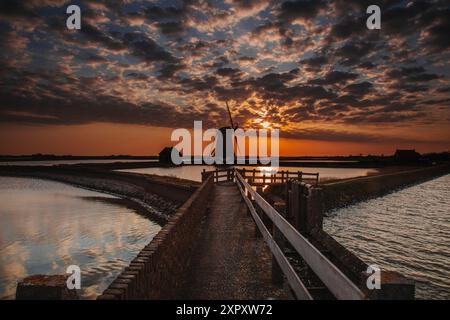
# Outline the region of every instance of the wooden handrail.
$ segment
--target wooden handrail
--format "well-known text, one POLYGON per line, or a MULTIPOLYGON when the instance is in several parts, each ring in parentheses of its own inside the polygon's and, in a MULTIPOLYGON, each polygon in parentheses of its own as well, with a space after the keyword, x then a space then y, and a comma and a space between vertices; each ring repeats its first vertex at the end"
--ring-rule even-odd
MULTIPOLYGON (((252 189, 251 185, 247 183, 240 173, 236 170, 235 174, 237 183, 248 206, 250 204, 246 195, 247 191, 255 202, 270 219, 291 245, 300 255, 337 299, 356 300, 360 300, 366 298, 363 292, 344 274, 302 235, 262 197, 258 193, 252 189)), ((261 228, 260 224, 256 218, 255 221, 264 237, 268 229, 261 228)), ((277 255, 280 254, 276 248, 272 252, 278 261, 277 255)), ((291 274, 290 277, 293 282, 289 285, 300 286, 293 280, 291 274)), ((273 245, 270 240, 266 240, 272 250, 273 245)), ((286 272, 286 266, 284 269, 280 262, 283 272, 286 272)), ((289 281, 288 274, 285 274, 289 281)), ((248 208, 252 211, 251 207, 248 208)), ((267 233, 264 238, 266 239, 267 233)))
POLYGON ((263 237, 286 277, 289 284, 298 299, 308 300, 312 300, 312 297, 295 271, 285 256, 281 249, 275 241, 270 233, 257 213, 251 201, 245 194, 245 192, 239 183, 237 184, 242 196, 246 203, 255 222, 263 237))
POLYGON ((218 173, 226 173, 226 176, 230 178, 226 181, 231 181, 233 177, 235 171, 240 172, 242 177, 245 179, 247 178, 251 180, 251 184, 260 185, 270 184, 277 183, 285 183, 290 180, 295 179, 303 180, 310 177, 315 179, 315 183, 318 184, 319 180, 319 173, 314 173, 298 171, 295 172, 282 170, 275 173, 271 173, 270 171, 251 169, 253 170, 244 169, 246 168, 240 169, 231 168, 221 169, 217 168, 212 171, 208 171, 204 170, 202 173, 202 176, 213 174, 216 178, 216 182, 218 182, 218 178, 226 177, 218 173))

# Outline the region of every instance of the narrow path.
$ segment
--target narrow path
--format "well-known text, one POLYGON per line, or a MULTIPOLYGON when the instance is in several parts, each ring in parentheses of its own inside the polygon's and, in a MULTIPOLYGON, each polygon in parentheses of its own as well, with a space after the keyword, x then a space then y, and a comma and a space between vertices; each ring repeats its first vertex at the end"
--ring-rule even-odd
POLYGON ((274 287, 271 282, 271 255, 262 238, 255 238, 255 225, 252 219, 247 213, 245 204, 236 185, 232 183, 223 183, 215 186, 213 192, 215 193, 211 200, 209 212, 203 222, 199 241, 192 257, 190 269, 187 275, 188 281, 184 295, 186 299, 285 299, 289 296, 284 289, 274 287))

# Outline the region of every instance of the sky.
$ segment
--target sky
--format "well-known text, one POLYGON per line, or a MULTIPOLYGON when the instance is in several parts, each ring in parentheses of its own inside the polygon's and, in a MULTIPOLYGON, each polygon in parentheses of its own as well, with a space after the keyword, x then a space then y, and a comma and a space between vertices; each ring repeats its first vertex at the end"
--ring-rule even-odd
POLYGON ((86 155, 128 154, 151 155, 158 153, 164 146, 177 144, 169 139, 174 128, 193 128, 193 120, 202 120, 205 129, 230 125, 224 101, 229 102, 234 121, 242 128, 280 128, 280 155, 392 154, 397 148, 414 148, 421 152, 450 151, 450 5, 448 1, 305 0, 295 1, 256 0, 98 1, 34 0, 23 1, 1 0, 0 8, 0 154, 20 154, 43 153, 86 155), (366 7, 375 3, 381 7, 381 30, 369 30, 366 26, 366 7), (66 9, 72 3, 81 7, 81 30, 68 30, 66 9))

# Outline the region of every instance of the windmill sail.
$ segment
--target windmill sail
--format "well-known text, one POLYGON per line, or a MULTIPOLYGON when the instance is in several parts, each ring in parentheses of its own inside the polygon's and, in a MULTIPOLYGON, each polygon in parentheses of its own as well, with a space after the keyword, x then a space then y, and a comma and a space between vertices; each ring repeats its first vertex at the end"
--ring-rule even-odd
MULTIPOLYGON (((231 129, 236 130, 238 127, 237 123, 235 126, 232 116, 228 101, 225 102, 226 106, 228 115, 229 116, 230 126, 226 126, 219 129, 221 133, 223 138, 226 139, 226 131, 227 129, 231 129)), ((225 165, 226 153, 226 141, 223 141, 223 152, 222 156, 223 158, 223 162, 225 165)), ((235 137, 234 135, 234 145, 238 148, 236 135, 235 137)), ((216 148, 212 151, 211 156, 214 157, 216 156, 216 148)), ((239 154, 239 148, 237 151, 238 151, 239 154)), ((234 154, 234 149, 233 152, 234 154)))
POLYGON ((228 113, 231 126, 231 128, 236 129, 234 125, 230 109, 227 100, 226 103, 225 101, 228 113))

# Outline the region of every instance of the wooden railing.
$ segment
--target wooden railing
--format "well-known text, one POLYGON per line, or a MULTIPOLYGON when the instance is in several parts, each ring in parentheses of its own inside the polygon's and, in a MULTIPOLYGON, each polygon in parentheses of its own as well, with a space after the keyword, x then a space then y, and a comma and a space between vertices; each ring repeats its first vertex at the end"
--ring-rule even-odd
POLYGON ((253 169, 251 170, 243 168, 241 169, 237 169, 241 174, 241 176, 245 179, 252 185, 257 186, 259 185, 264 186, 270 184, 282 184, 286 183, 291 180, 308 181, 313 184, 318 184, 319 180, 319 173, 313 173, 298 171, 291 171, 283 170, 272 172, 269 170, 261 170, 253 169))
POLYGON ((284 170, 273 172, 266 170, 253 169, 251 170, 243 168, 241 169, 236 169, 233 167, 230 168, 220 169, 217 168, 213 171, 208 171, 204 170, 202 173, 202 181, 209 175, 214 175, 214 182, 233 181, 235 173, 237 170, 247 182, 253 186, 263 186, 277 184, 283 184, 293 180, 300 181, 306 181, 317 186, 319 182, 319 173, 313 173, 298 171, 288 171, 284 170))
POLYGON ((216 168, 217 169, 213 171, 209 171, 203 170, 202 175, 202 181, 205 181, 211 174, 213 177, 214 184, 215 183, 227 181, 234 181, 235 169, 233 168, 220 169, 216 168))
POLYGON ((259 195, 245 179, 237 169, 235 172, 235 180, 253 218, 259 230, 293 291, 298 299, 312 299, 311 294, 301 280, 288 260, 279 244, 280 241, 273 235, 269 231, 264 223, 260 214, 264 214, 272 223, 274 227, 274 233, 279 232, 298 253, 333 295, 338 299, 345 299, 358 300, 366 298, 363 292, 344 274, 315 247, 279 213, 260 195, 259 195))

